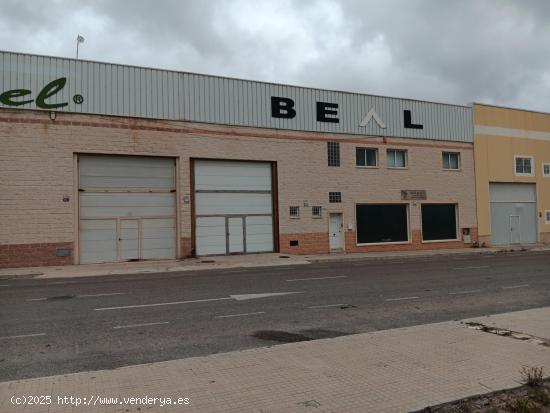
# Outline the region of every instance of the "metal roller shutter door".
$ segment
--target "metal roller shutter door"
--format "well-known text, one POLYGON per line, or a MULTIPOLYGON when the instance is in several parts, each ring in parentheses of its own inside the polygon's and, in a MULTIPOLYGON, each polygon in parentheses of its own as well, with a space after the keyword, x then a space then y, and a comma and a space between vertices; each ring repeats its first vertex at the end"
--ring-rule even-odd
POLYGON ((521 244, 533 243, 537 242, 537 222, 536 189, 535 184, 511 183, 490 183, 491 234, 491 241, 493 245, 521 244))
POLYGON ((196 160, 194 169, 195 179, 195 241, 197 255, 207 255, 260 252, 272 252, 274 248, 273 235, 273 212, 271 164, 267 162, 253 162, 196 160))
POLYGON ((123 156, 81 155, 79 159, 79 246, 81 263, 91 263, 149 259, 176 258, 176 210, 175 187, 175 160, 167 158, 123 156))

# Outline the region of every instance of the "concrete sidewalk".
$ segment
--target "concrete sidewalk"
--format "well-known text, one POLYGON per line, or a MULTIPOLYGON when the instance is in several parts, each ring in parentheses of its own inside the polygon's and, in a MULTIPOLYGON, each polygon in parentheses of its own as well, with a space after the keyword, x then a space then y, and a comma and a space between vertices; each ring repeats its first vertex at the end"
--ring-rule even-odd
MULTIPOLYGON (((346 262, 368 260, 423 258, 442 256, 473 255, 496 253, 507 250, 499 248, 463 248, 459 249, 426 250, 387 252, 374 252, 366 253, 307 255, 293 255, 273 253, 192 258, 181 260, 171 260, 75 265, 0 269, 0 279, 17 278, 62 278, 115 275, 190 271, 277 266, 294 265, 327 262, 346 262)), ((550 250, 550 247, 535 247, 529 251, 541 251, 550 250)))
MULTIPOLYGON (((446 322, 329 339, 311 341, 216 355, 127 367, 106 371, 98 371, 0 383, 0 412, 131 412, 138 411, 165 412, 405 412, 482 393, 518 386, 520 382, 520 369, 524 366, 542 366, 547 374, 550 369, 550 347, 473 329, 462 322, 446 322), (189 405, 152 406, 119 404, 106 406, 59 405, 57 396, 70 396, 96 400, 96 396, 105 397, 154 397, 189 398, 189 405), (54 395, 51 406, 15 406, 9 400, 14 395, 54 395)), ((496 324, 514 323, 515 330, 528 331, 549 340, 550 307, 492 316, 496 324)))

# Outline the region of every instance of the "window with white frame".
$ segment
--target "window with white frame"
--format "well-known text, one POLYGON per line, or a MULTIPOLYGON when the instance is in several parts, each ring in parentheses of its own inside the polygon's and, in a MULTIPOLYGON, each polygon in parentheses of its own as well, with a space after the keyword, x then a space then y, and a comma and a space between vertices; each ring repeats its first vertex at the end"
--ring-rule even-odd
POLYGON ((290 218, 299 218, 300 213, 300 209, 299 206, 290 206, 290 218))
POLYGON ((550 177, 550 163, 543 163, 543 176, 546 177, 550 177))
POLYGON ((389 149, 387 151, 387 167, 394 168, 406 168, 407 164, 407 150, 389 149))
POLYGON ((460 153, 447 152, 443 152, 442 155, 442 159, 443 169, 450 170, 459 170, 460 168, 460 153))
POLYGON ((312 217, 315 218, 321 218, 322 216, 322 207, 320 206, 312 206, 312 217))
POLYGON ((518 176, 533 176, 534 172, 533 161, 533 157, 519 156, 515 156, 515 174, 518 176))
POLYGON ((374 148, 366 148, 356 147, 356 166, 365 167, 378 167, 378 149, 374 148))

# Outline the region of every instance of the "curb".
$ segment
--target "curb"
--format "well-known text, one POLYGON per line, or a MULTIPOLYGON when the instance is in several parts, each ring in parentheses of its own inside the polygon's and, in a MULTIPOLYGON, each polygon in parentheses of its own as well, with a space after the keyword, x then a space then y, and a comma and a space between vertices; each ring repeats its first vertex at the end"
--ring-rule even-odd
POLYGON ((33 279, 44 274, 45 273, 39 272, 28 272, 30 273, 12 274, 0 275, 0 280, 21 279, 33 279))
POLYGON ((525 252, 543 252, 548 250, 526 249, 527 250, 491 249, 476 248, 471 251, 457 252, 448 252, 434 253, 432 250, 430 253, 414 255, 392 255, 368 256, 354 257, 350 254, 341 258, 311 258, 306 259, 311 263, 320 263, 333 262, 338 263, 345 262, 374 261, 404 259, 414 259, 430 257, 445 257, 458 256, 499 254, 525 252))

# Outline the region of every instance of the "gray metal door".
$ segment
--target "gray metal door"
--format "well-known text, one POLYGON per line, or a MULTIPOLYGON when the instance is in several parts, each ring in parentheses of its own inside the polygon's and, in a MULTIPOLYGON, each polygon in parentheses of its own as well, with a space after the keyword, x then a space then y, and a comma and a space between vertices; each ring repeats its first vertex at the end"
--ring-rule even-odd
POLYGON ((244 241, 245 239, 244 232, 243 217, 227 217, 227 236, 228 254, 245 253, 244 241))
POLYGON ((140 258, 139 237, 139 219, 121 219, 120 222, 119 239, 118 237, 119 245, 119 252, 120 260, 124 261, 131 260, 136 260, 140 258))
POLYGON ((520 216, 518 215, 511 215, 510 218, 510 243, 513 244, 520 244, 521 242, 521 233, 520 216))
POLYGON ((537 224, 536 192, 534 184, 510 183, 490 183, 491 234, 491 241, 493 245, 524 244, 533 243, 537 242, 538 235, 537 224))

